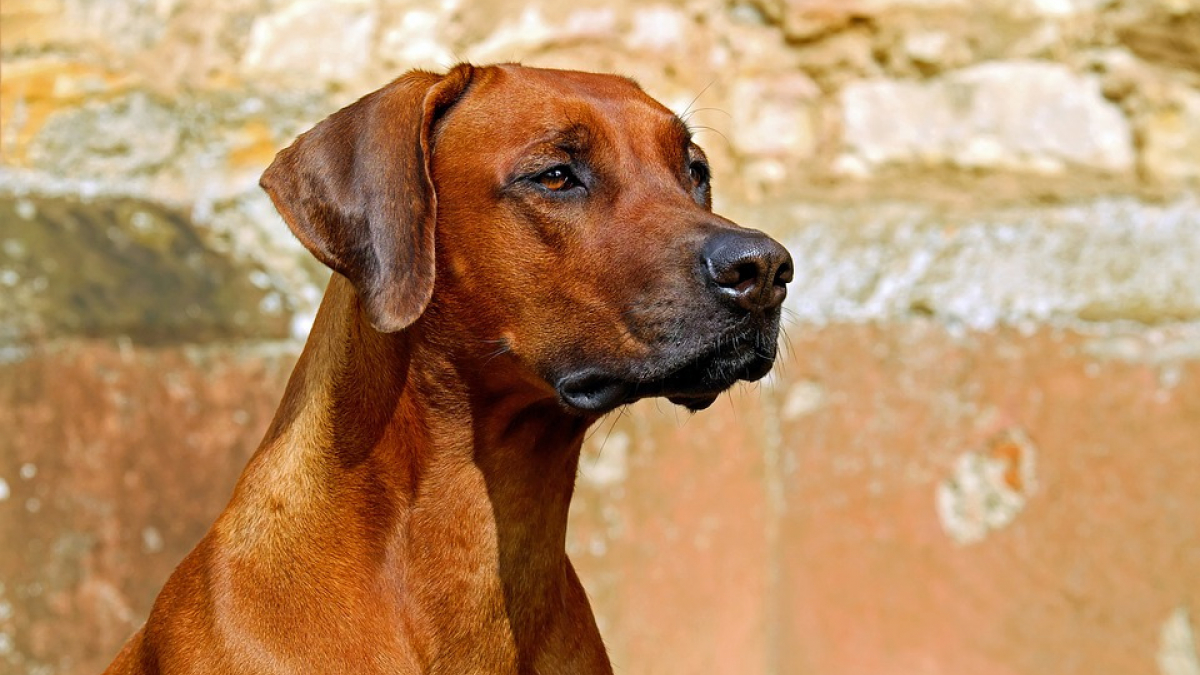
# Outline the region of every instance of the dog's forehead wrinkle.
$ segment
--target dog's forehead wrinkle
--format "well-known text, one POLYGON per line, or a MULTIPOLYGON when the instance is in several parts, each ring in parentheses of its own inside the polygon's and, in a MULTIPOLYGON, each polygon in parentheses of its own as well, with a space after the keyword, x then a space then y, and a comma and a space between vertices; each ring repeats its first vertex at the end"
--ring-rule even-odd
POLYGON ((640 84, 631 78, 608 73, 601 73, 533 67, 516 64, 502 64, 495 67, 500 79, 526 86, 538 86, 559 89, 571 88, 609 91, 625 96, 633 94, 644 94, 640 84))
POLYGON ((522 67, 522 75, 526 72, 535 73, 536 77, 516 77, 505 65, 505 72, 498 77, 491 78, 486 87, 489 95, 498 97, 512 104, 524 99, 536 103, 535 107, 539 114, 545 114, 549 106, 584 106, 610 118, 617 116, 626 119, 647 115, 670 117, 675 115, 669 109, 643 91, 635 81, 617 75, 553 70, 522 67))
POLYGON ((477 78, 468 105, 475 112, 461 117, 469 122, 467 132, 472 137, 486 128, 488 138, 496 147, 525 148, 520 154, 532 153, 539 144, 552 144, 569 153, 600 152, 619 147, 620 156, 644 165, 653 152, 655 165, 664 159, 673 167, 680 165, 686 157, 690 134, 685 123, 672 111, 645 93, 636 84, 620 76, 529 68, 515 65, 503 65, 491 69, 491 77, 477 78), (500 125, 490 107, 500 101, 506 111, 500 125))
POLYGON ((535 143, 542 145, 556 148, 569 153, 581 152, 591 144, 596 134, 592 127, 577 117, 567 116, 558 122, 549 124, 544 127, 540 138, 535 143))

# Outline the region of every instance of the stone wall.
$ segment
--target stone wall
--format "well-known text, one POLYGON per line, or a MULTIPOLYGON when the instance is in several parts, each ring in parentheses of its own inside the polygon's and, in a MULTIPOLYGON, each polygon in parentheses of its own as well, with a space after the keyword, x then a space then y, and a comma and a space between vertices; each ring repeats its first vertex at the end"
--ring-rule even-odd
POLYGON ((411 67, 442 69, 462 59, 619 71, 686 116, 714 162, 718 210, 787 241, 799 268, 789 302, 786 359, 772 378, 692 418, 650 401, 603 425, 588 443, 570 543, 620 673, 1200 674, 1196 643, 1200 612, 1200 2, 1192 0, 703 0, 659 4, 368 0, 5 0, 0 7, 0 635, 0 673, 96 673, 141 620, 167 574, 210 524, 263 431, 307 329, 327 273, 297 245, 255 183, 276 151, 327 114, 411 67))

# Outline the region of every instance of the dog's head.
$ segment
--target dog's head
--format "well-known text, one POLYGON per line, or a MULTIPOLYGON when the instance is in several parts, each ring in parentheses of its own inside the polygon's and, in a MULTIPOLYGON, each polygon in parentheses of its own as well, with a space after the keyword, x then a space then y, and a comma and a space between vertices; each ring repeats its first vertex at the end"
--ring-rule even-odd
POLYGON ((781 306, 793 270, 789 253, 773 239, 712 214, 708 162, 684 123, 630 80, 621 77, 507 65, 488 67, 459 66, 444 76, 414 71, 331 116, 279 154, 261 182, 296 235, 320 260, 352 281, 369 321, 380 331, 421 330, 481 377, 542 391, 578 413, 599 414, 643 397, 662 396, 693 409, 703 408, 738 380, 758 380, 768 372, 775 358, 781 306))

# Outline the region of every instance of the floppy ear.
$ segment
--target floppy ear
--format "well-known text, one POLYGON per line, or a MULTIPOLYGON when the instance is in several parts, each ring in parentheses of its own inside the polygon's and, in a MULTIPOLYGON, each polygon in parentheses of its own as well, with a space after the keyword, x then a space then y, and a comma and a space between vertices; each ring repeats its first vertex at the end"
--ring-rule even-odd
POLYGON ((294 234, 319 260, 351 281, 372 324, 380 332, 394 332, 407 327, 422 314, 432 295, 435 272, 434 234, 437 203, 429 168, 432 130, 438 118, 465 92, 472 74, 471 66, 463 64, 444 76, 412 71, 325 119, 278 154, 259 181, 294 234))

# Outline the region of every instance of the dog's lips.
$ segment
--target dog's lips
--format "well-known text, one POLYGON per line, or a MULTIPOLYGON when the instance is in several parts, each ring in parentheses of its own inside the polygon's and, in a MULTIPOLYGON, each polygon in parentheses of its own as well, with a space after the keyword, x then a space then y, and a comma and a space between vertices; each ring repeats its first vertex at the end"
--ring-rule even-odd
POLYGON ((641 378, 617 375, 601 368, 587 368, 574 371, 558 379, 555 387, 563 404, 572 409, 589 414, 601 415, 621 406, 646 397, 663 396, 673 403, 694 411, 702 410, 710 406, 718 396, 739 381, 757 381, 769 372, 774 362, 774 350, 765 355, 747 344, 731 352, 727 350, 702 354, 661 376, 641 378))
POLYGON ((606 375, 600 371, 592 370, 572 373, 560 379, 556 385, 556 389, 563 403, 570 407, 586 413, 603 414, 627 402, 630 397, 630 383, 606 375))

